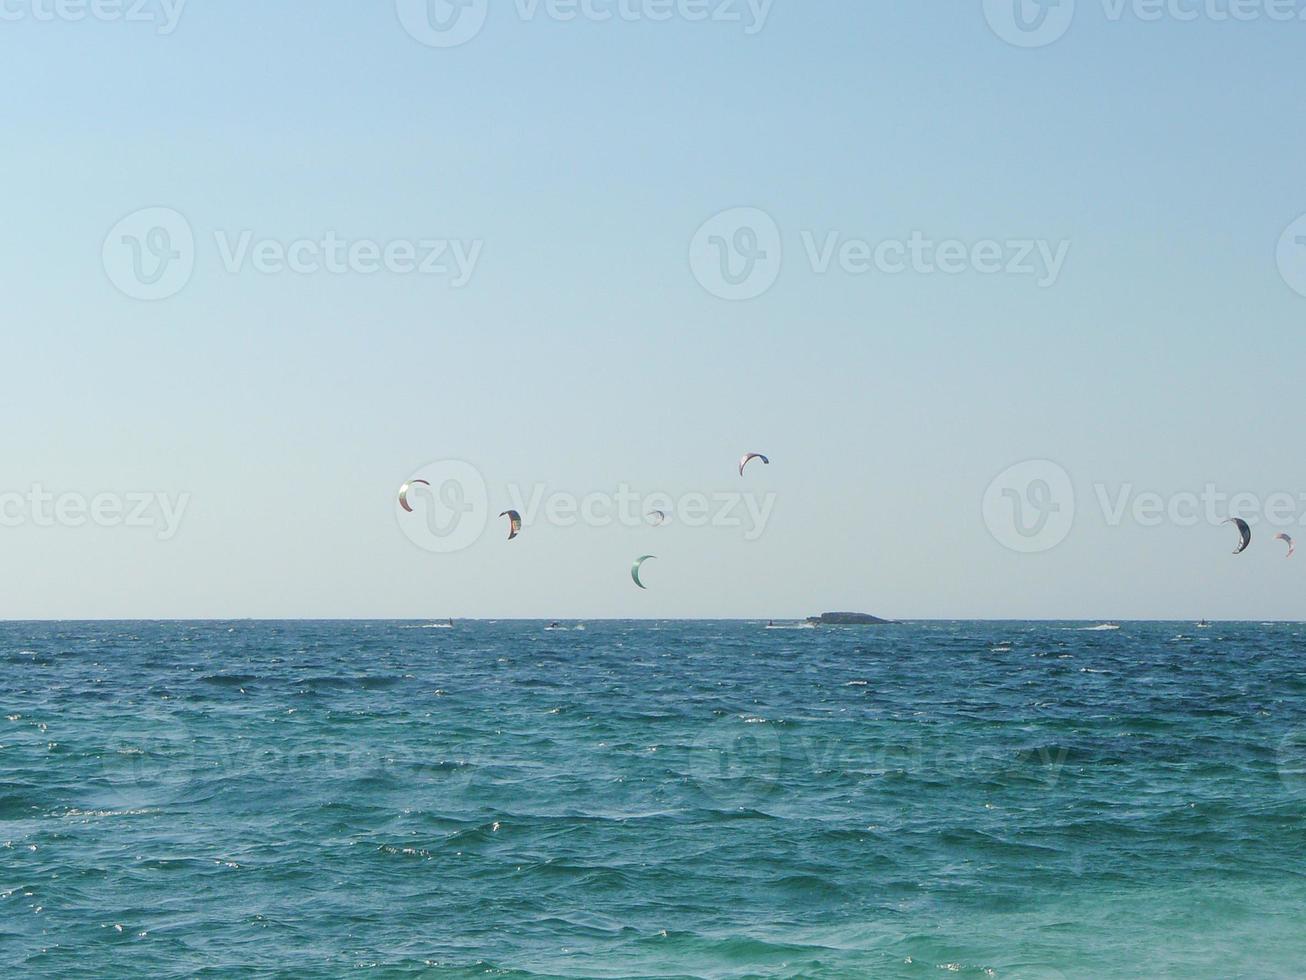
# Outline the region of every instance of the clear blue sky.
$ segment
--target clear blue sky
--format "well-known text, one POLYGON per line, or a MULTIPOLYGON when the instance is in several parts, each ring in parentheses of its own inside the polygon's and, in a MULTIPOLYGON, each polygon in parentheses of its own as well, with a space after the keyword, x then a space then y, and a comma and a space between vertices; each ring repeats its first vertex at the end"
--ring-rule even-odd
POLYGON ((1072 29, 1050 47, 1020 50, 991 32, 981 4, 775 2, 760 32, 727 23, 527 20, 497 0, 480 35, 455 49, 426 47, 403 30, 393 3, 189 3, 170 36, 145 23, 0 21, 0 76, 5 83, 0 252, 4 332, 2 491, 190 493, 178 534, 165 541, 148 529, 22 525, 0 530, 0 613, 11 618, 193 616, 795 616, 845 606, 897 617, 1306 618, 1306 553, 1287 563, 1266 529, 1238 560, 1230 527, 1108 526, 1094 498, 1094 482, 1158 492, 1304 492, 1306 299, 1288 287, 1275 262, 1280 233, 1306 210, 1306 132, 1300 83, 1306 22, 1110 21, 1099 0, 1079 0, 1072 29), (486 476, 493 515, 509 482, 581 494, 594 490, 775 492, 775 513, 758 541, 730 529, 529 526, 510 546, 497 522, 472 548, 447 556, 416 548, 397 527, 393 492, 424 463, 468 459, 486 476), (815 274, 802 254, 802 231, 863 239, 1044 239, 1071 243, 1063 271, 1049 289, 1019 275, 815 274), (267 239, 480 239, 476 273, 462 289, 434 276, 227 273, 213 235, 267 239), (1021 555, 999 545, 981 517, 984 488, 1005 467, 1029 458, 1053 459, 1071 475, 1079 502, 1071 535, 1050 551, 1021 555), (723 302, 689 272, 689 240, 710 216, 737 205, 764 209, 783 231, 784 265, 774 288, 750 302, 723 302), (101 264, 102 243, 121 217, 149 205, 177 209, 195 230, 195 274, 175 297, 144 303, 116 290, 101 264), (639 593, 626 574, 634 556, 658 553, 656 586, 639 593), (741 482, 733 467, 752 448, 773 457, 741 482))

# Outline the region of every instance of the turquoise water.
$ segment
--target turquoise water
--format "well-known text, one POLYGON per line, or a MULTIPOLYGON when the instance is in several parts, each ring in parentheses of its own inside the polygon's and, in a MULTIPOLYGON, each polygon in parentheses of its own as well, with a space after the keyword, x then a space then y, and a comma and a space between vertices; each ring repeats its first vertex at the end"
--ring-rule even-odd
POLYGON ((873 629, 767 629, 747 623, 599 623, 550 632, 540 623, 466 623, 447 630, 400 623, 240 623, 0 625, 0 969, 24 976, 372 976, 1295 977, 1306 975, 1306 630, 1297 625, 1124 624, 1120 630, 1083 631, 1080 624, 932 623, 873 629))

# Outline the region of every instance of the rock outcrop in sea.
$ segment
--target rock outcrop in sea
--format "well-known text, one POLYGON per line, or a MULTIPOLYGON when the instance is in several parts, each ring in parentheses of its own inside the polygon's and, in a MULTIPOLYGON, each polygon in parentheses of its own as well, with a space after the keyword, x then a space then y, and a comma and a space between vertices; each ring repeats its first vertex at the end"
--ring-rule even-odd
POLYGON ((807 622, 816 625, 889 625, 893 622, 869 614, 848 612, 827 612, 818 616, 808 617, 807 622))

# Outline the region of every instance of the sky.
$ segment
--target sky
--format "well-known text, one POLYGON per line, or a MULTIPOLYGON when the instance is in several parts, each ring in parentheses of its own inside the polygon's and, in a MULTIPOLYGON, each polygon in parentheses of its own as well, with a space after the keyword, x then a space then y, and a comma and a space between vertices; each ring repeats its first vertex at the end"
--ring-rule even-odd
POLYGON ((0 318, 5 336, 0 469, 0 616, 11 619, 297 617, 787 618, 846 608, 897 618, 1306 619, 1306 554, 1285 561, 1279 530, 1306 539, 1303 362, 1306 326, 1306 138, 1298 80, 1306 47, 1306 0, 1022 0, 948 3, 704 0, 431 0, 272 2, 5 0, 0 5, 0 75, 7 93, 0 150, 0 318), (1234 514, 1253 520, 1253 547, 1234 557, 1234 514), (412 515, 396 503, 400 484, 429 475, 414 493, 412 515), (507 541, 507 508, 523 511, 523 534, 507 541), (644 591, 630 580, 631 561, 648 553, 644 591))

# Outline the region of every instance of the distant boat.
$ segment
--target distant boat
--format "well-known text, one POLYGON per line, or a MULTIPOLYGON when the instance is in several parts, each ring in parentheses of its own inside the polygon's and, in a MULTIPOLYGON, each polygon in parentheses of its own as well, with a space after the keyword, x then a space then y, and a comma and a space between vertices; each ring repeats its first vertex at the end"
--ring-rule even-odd
POLYGON ((1204 629, 1210 628, 1210 624, 1204 619, 1197 624, 1197 628, 1204 629))

